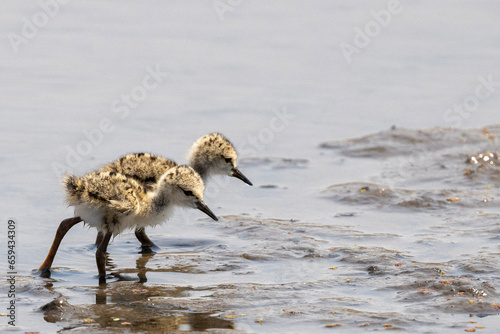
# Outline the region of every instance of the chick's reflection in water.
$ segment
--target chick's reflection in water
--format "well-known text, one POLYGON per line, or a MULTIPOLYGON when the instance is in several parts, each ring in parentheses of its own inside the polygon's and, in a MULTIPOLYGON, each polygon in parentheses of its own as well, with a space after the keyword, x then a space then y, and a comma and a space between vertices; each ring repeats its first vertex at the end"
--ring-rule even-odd
POLYGON ((184 331, 202 331, 218 329, 235 329, 234 322, 215 316, 220 310, 205 306, 202 312, 186 312, 185 308, 176 304, 176 299, 183 300, 191 295, 193 288, 189 287, 178 287, 171 289, 163 287, 152 287, 154 286, 132 288, 128 283, 115 282, 114 284, 97 286, 96 304, 72 306, 64 299, 63 304, 59 300, 55 300, 49 304, 57 304, 59 309, 46 309, 45 316, 57 322, 84 321, 91 321, 93 326, 97 325, 103 329, 110 328, 123 327, 124 322, 128 329, 135 331, 173 332, 184 331))

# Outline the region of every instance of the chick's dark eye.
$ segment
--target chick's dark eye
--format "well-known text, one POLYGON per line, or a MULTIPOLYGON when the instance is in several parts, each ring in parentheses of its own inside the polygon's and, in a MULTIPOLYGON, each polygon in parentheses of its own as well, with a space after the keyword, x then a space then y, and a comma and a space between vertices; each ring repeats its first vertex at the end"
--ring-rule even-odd
POLYGON ((232 163, 232 159, 231 158, 227 158, 223 157, 227 164, 228 163, 232 163))
POLYGON ((186 196, 193 196, 193 192, 192 191, 184 190, 183 191, 186 196))

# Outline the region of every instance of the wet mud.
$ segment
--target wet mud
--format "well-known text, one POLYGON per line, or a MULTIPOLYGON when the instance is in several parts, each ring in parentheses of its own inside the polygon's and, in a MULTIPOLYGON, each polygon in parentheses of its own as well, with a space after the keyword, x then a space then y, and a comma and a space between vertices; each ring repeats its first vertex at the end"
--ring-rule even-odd
POLYGON ((295 159, 270 157, 241 160, 241 168, 258 179, 263 179, 251 190, 265 198, 256 208, 243 213, 221 215, 217 225, 205 220, 192 222, 192 232, 174 237, 152 229, 151 238, 161 247, 150 253, 141 253, 132 232, 116 239, 110 247, 107 265, 108 285, 98 287, 91 239, 74 245, 63 244, 51 278, 45 280, 34 274, 20 278, 18 286, 33 317, 40 319, 34 326, 54 325, 60 333, 154 333, 187 332, 237 333, 362 331, 399 330, 410 332, 454 332, 475 329, 484 333, 497 332, 500 310, 499 286, 500 278, 500 223, 498 175, 500 167, 496 142, 500 126, 486 129, 460 130, 435 128, 427 130, 392 129, 362 138, 318 144, 315 157, 295 159), (313 183, 304 194, 304 175, 333 172, 332 160, 339 162, 335 168, 352 170, 351 178, 339 184, 313 183), (282 177, 274 184, 264 176, 279 172, 282 177), (287 206, 299 207, 303 215, 289 214, 287 206), (281 200, 285 203, 278 211, 284 214, 270 214, 281 200))

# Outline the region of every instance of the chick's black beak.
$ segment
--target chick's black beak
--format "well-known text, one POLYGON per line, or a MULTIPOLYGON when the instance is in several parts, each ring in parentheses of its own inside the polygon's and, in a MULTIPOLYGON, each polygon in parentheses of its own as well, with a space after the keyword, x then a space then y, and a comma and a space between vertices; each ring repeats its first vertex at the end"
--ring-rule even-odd
POLYGON ((247 184, 251 186, 253 186, 252 182, 245 176, 244 175, 240 170, 235 167, 232 170, 231 176, 234 177, 235 177, 241 180, 247 184))
POLYGON ((197 201, 196 204, 197 209, 198 209, 206 214, 213 219, 213 220, 218 221, 218 219, 216 215, 212 212, 204 202, 200 200, 201 201, 197 201))

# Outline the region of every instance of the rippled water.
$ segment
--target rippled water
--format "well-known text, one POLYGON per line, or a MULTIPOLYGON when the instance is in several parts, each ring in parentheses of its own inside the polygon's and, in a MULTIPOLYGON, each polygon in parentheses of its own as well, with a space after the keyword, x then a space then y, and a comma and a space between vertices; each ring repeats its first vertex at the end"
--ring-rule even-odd
MULTIPOLYGON (((211 328, 249 332, 306 332, 341 323, 344 330, 381 330, 387 327, 426 332, 461 330, 484 326, 483 332, 496 332, 500 307, 498 303, 500 214, 498 210, 498 163, 480 158, 494 153, 500 128, 491 126, 486 134, 481 130, 455 130, 434 128, 429 130, 392 129, 352 140, 318 143, 318 156, 313 162, 304 159, 264 158, 241 159, 241 169, 258 180, 280 174, 283 179, 276 183, 258 182, 256 188, 243 188, 248 195, 238 201, 253 201, 253 197, 268 198, 269 204, 237 214, 222 215, 217 223, 180 212, 178 218, 158 229, 150 229, 151 238, 161 247, 155 254, 142 254, 132 232, 113 240, 108 261, 109 283, 106 287, 97 287, 93 240, 94 233, 77 227, 69 233, 56 259, 52 279, 43 279, 28 275, 19 278, 18 287, 22 292, 22 308, 28 310, 33 324, 39 328, 64 327, 65 331, 122 331, 124 327, 133 332, 150 331, 201 331, 211 328), (332 156, 340 160, 377 165, 384 159, 378 175, 373 175, 370 181, 326 184, 315 193, 302 194, 300 178, 306 174, 323 172, 332 156), (287 202, 302 205, 293 199, 299 197, 306 214, 299 216, 287 214, 287 202), (280 200, 280 215, 266 213, 280 200)), ((337 169, 354 168, 339 162, 337 169)))
MULTIPOLYGON (((17 222, 17 330, 45 333, 155 333, 172 332, 263 333, 355 332, 394 329, 408 332, 451 333, 472 329, 482 333, 496 333, 499 321, 500 244, 499 157, 500 115, 496 93, 482 102, 478 111, 451 123, 444 116, 446 110, 475 92, 479 77, 496 76, 499 51, 496 31, 498 4, 463 1, 439 7, 433 2, 403 3, 404 11, 348 65, 339 52, 338 44, 353 38, 353 28, 367 23, 371 11, 386 8, 386 1, 350 4, 323 2, 305 7, 302 2, 243 2, 220 21, 211 2, 191 7, 183 2, 140 4, 92 1, 69 4, 15 54, 7 42, 2 48, 0 163, 2 178, 0 198, 6 223, 9 218, 17 222), (51 278, 40 278, 35 271, 46 255, 59 222, 71 216, 59 184, 61 169, 81 175, 126 153, 144 151, 160 154, 182 163, 192 141, 211 131, 221 131, 232 140, 240 152, 239 167, 254 184, 252 188, 235 179, 213 178, 206 188, 206 202, 221 220, 213 223, 199 212, 179 210, 169 222, 147 232, 160 249, 144 254, 130 230, 114 239, 108 250, 109 285, 98 287, 95 260, 95 231, 78 225, 66 235, 55 261, 51 278), (113 110, 113 103, 142 83, 148 68, 159 64, 170 76, 127 114, 113 110), (92 138, 90 153, 77 155, 104 119, 111 121, 114 129, 92 138)), ((1 25, 8 32, 21 30, 23 16, 30 17, 41 9, 35 4, 8 3, 1 25)), ((4 279, 0 285, 0 307, 7 305, 9 284, 4 279)), ((6 239, 1 238, 1 252, 6 253, 6 239)), ((0 332, 8 320, 0 315, 0 332)))

